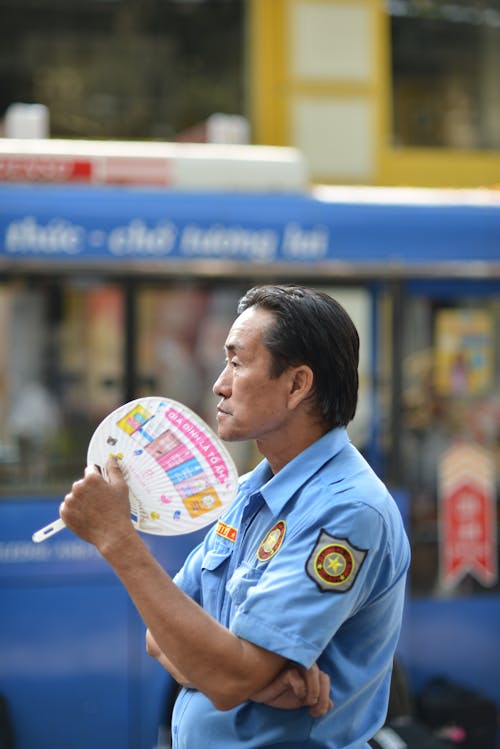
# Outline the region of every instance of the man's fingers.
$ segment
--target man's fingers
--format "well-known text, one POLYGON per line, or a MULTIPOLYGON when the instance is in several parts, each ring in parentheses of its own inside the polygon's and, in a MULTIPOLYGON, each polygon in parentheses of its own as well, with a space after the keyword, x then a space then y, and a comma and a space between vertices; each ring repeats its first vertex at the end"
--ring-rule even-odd
POLYGON ((157 658, 161 655, 162 651, 161 651, 149 629, 147 629, 145 638, 146 644, 146 651, 152 658, 157 658))
POLYGON ((252 696, 252 699, 257 702, 268 704, 272 702, 286 691, 288 684, 287 680, 288 678, 286 672, 281 672, 271 683, 252 696))
POLYGON ((84 473, 84 477, 87 477, 95 475, 102 475, 102 473, 100 469, 97 465, 87 465, 85 468, 84 473))
POLYGON ((288 668, 284 673, 288 685, 298 699, 302 700, 306 698, 307 694, 307 689, 306 684, 302 675, 296 668, 288 668))
POLYGON ((330 677, 325 673, 320 670, 318 675, 319 693, 317 702, 310 707, 310 713, 312 717, 321 717, 327 713, 333 706, 333 702, 330 696, 330 677))
POLYGON ((308 706, 312 717, 322 717, 334 706, 330 696, 330 679, 315 663, 309 670, 295 664, 288 666, 268 685, 252 696, 252 700, 287 710, 308 706))
POLYGON ((307 697, 307 705, 315 705, 320 697, 320 676, 321 672, 316 663, 308 669, 304 671, 303 676, 305 682, 307 697))
POLYGON ((110 456, 106 463, 106 471, 110 481, 110 483, 114 483, 117 481, 124 481, 123 475, 118 459, 114 456, 110 456))

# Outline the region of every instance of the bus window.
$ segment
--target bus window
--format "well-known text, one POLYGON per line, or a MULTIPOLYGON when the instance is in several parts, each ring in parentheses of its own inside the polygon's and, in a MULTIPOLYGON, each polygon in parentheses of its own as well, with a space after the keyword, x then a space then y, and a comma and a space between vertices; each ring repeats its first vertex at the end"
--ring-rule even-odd
POLYGON ((490 298, 470 298, 457 301, 437 300, 421 296, 408 298, 405 317, 403 371, 403 429, 402 438, 403 478, 411 493, 412 589, 415 594, 455 595, 498 590, 496 532, 496 501, 500 471, 500 366, 497 331, 500 325, 500 302, 490 298))
POLYGON ((119 287, 105 283, 73 281, 57 282, 41 280, 22 283, 11 282, 0 287, 0 359, 2 375, 0 382, 0 412, 2 416, 0 439, 0 469, 2 494, 51 494, 67 487, 69 482, 80 475, 85 465, 88 441, 97 423, 114 407, 122 401, 123 366, 123 295, 119 287))
MULTIPOLYGON (((212 386, 224 364, 224 344, 230 327, 235 318, 238 300, 246 290, 244 286, 207 286, 195 283, 170 286, 145 286, 139 289, 137 295, 137 305, 138 397, 144 395, 161 395, 181 402, 193 409, 216 431, 216 397, 212 391, 212 386)), ((252 445, 248 443, 229 443, 228 447, 241 472, 253 466, 258 459, 252 445)))

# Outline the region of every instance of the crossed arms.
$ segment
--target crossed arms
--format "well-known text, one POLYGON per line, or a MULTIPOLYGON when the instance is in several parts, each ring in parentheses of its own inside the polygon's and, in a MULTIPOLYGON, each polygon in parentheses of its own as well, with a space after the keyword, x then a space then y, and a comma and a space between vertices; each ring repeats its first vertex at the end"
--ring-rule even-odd
POLYGON ((148 652, 154 657, 182 684, 189 684, 205 694, 219 710, 228 710, 249 699, 285 709, 309 706, 312 715, 319 717, 331 708, 329 677, 315 665, 308 669, 292 664, 282 656, 267 650, 237 636, 219 623, 175 585, 164 569, 160 566, 133 527, 131 520, 127 486, 117 463, 111 459, 106 466, 108 481, 93 467, 88 467, 83 478, 75 482, 60 507, 60 514, 66 525, 82 538, 93 544, 113 569, 129 593, 148 630, 147 639, 148 652))
MULTIPOLYGON (((271 683, 250 696, 251 701, 263 703, 273 707, 290 710, 308 706, 312 717, 320 717, 333 707, 333 703, 330 697, 330 678, 315 664, 308 669, 288 661, 271 683)), ((157 660, 172 676, 181 686, 190 686, 189 682, 173 665, 159 648, 151 632, 147 629, 146 636, 146 649, 149 655, 157 660)))

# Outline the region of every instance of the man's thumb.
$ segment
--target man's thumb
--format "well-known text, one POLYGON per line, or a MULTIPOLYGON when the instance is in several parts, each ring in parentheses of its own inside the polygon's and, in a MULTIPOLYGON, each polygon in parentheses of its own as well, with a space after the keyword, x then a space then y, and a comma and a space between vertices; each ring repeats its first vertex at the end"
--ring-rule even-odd
POLYGON ((122 472, 121 467, 116 456, 110 456, 106 463, 106 471, 109 478, 110 483, 113 483, 117 481, 124 481, 123 473, 122 472))

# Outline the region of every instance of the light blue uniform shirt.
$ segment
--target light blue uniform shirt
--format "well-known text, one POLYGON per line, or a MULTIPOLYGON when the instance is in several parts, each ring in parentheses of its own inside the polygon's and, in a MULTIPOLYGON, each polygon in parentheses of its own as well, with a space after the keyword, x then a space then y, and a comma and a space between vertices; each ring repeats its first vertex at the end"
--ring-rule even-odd
POLYGON ((308 708, 286 711, 249 701, 231 710, 219 712, 203 694, 193 689, 182 689, 174 709, 172 725, 173 749, 364 749, 385 720, 393 656, 399 636, 410 552, 400 513, 388 491, 340 428, 328 432, 273 476, 266 459, 241 479, 237 499, 201 544, 189 556, 174 581, 216 619, 238 636, 309 668, 315 662, 330 675, 333 709, 323 718, 311 718, 308 708))

